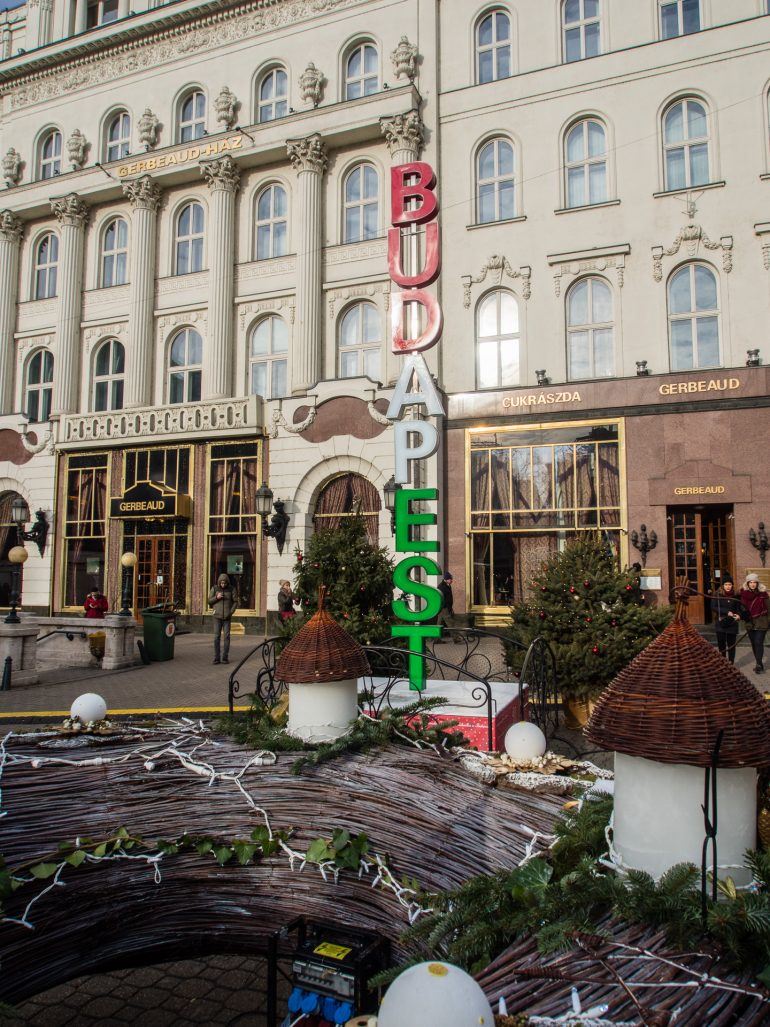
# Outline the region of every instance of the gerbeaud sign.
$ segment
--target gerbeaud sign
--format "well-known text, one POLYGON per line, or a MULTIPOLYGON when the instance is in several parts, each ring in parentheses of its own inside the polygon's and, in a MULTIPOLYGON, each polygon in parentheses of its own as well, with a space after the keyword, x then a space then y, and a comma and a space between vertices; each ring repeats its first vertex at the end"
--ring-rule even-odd
POLYGON ((433 558, 423 554, 439 552, 438 541, 412 537, 412 527, 437 524, 436 512, 413 512, 412 503, 437 503, 439 490, 432 488, 410 488, 410 463, 434 455, 439 445, 438 431, 432 422, 424 420, 401 421, 404 408, 418 406, 433 418, 445 414, 442 403, 422 353, 439 342, 442 328, 442 313, 437 299, 426 289, 438 276, 440 269, 440 237, 435 172, 426 162, 412 162, 391 169, 391 228, 388 234, 388 261, 391 280, 402 289, 392 296, 392 344, 394 353, 405 355, 405 360, 386 416, 394 421, 395 481, 402 486, 395 495, 395 547, 398 554, 409 554, 396 565, 393 576, 394 588, 416 598, 422 605, 413 609, 402 599, 393 600, 392 610, 403 623, 392 625, 391 637, 405 638, 414 655, 410 656, 409 670, 410 688, 422 691, 425 687, 424 650, 425 639, 441 637, 442 626, 425 622, 435 619, 441 608, 442 596, 436 587, 413 579, 413 572, 421 570, 429 576, 441 576, 441 570, 433 558), (413 225, 425 225, 424 265, 422 269, 410 268, 411 274, 404 273, 401 255, 403 242, 409 247, 413 225), (414 303, 423 308, 422 331, 417 337, 410 337, 405 328, 405 317, 414 303))

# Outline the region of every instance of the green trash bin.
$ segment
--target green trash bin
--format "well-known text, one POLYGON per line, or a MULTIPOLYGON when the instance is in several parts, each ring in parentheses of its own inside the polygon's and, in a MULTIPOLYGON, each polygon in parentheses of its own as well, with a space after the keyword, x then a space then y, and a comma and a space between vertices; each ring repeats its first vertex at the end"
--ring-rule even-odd
POLYGON ((148 657, 155 662, 170 660, 174 658, 175 628, 176 611, 167 605, 159 604, 142 610, 144 634, 144 644, 148 657))

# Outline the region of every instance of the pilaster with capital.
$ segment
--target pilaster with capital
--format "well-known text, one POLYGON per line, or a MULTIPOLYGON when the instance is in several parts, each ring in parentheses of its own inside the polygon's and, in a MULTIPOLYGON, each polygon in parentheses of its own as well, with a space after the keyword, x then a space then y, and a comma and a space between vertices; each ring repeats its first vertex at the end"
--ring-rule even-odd
POLYGON ((209 285, 208 334, 204 348, 202 396, 206 400, 232 396, 234 272, 235 199, 240 183, 240 172, 236 163, 228 154, 218 159, 200 163, 201 171, 211 192, 209 236, 209 285))
POLYGON ((59 300, 57 357, 54 366, 53 413, 58 415, 77 412, 80 360, 80 329, 82 309, 83 261, 85 228, 89 217, 89 209, 74 192, 51 201, 51 207, 60 224, 60 249, 58 283, 59 300))
POLYGON ((123 189, 131 204, 131 244, 129 254, 129 279, 130 287, 128 333, 128 344, 126 348, 125 407, 141 407, 150 405, 153 399, 152 378, 154 339, 154 299, 156 264, 156 235, 157 213, 161 200, 161 190, 148 174, 124 184, 123 189))
POLYGON ((291 376, 293 393, 304 393, 321 378, 322 330, 322 256, 323 234, 322 199, 322 177, 328 162, 326 148, 320 135, 316 133, 304 138, 287 141, 287 152, 298 178, 298 211, 297 222, 300 234, 297 244, 295 337, 292 352, 291 376))
POLYGON ((0 213, 0 414, 12 413, 13 407, 13 379, 15 360, 14 334, 16 326, 18 291, 20 242, 23 232, 23 223, 15 214, 7 209, 0 213))
POLYGON ((424 141, 424 126, 419 111, 415 108, 404 113, 392 116, 380 118, 381 131, 386 140, 393 165, 397 166, 401 164, 408 163, 418 160, 424 141))

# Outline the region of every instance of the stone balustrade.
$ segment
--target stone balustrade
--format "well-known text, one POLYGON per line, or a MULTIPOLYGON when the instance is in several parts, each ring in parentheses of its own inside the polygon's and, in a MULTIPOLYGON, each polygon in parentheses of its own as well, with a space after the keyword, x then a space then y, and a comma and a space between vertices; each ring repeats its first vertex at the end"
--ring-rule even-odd
POLYGON ((203 437, 208 438, 219 433, 228 435, 260 433, 263 428, 263 403, 261 397, 250 396, 233 399, 220 399, 190 404, 130 409, 120 411, 75 415, 62 418, 59 441, 60 448, 76 448, 102 442, 123 441, 127 439, 146 440, 161 435, 165 442, 177 438, 203 437))
POLYGON ((133 617, 111 614, 100 620, 73 616, 37 617, 37 670, 59 667, 97 667, 99 662, 93 654, 89 640, 89 635, 104 633, 104 655, 100 663, 103 670, 113 670, 134 665, 140 662, 137 648, 135 644, 136 623, 133 617))

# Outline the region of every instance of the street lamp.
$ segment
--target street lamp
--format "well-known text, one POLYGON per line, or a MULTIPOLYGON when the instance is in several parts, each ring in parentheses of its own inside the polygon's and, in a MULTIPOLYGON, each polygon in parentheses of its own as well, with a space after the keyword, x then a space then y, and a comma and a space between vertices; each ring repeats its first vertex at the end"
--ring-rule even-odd
POLYGON ((20 620, 17 613, 17 608, 21 602, 21 567, 28 558, 28 554, 25 548, 21 544, 11 548, 8 555, 9 560, 13 566, 12 577, 12 588, 10 596, 11 608, 5 619, 5 624, 19 624, 20 620))
POLYGON ((136 565, 137 561, 137 557, 135 553, 131 552, 125 552, 121 557, 121 565, 123 569, 122 596, 122 608, 120 612, 121 616, 130 616, 132 612, 130 608, 133 596, 133 569, 136 565))
POLYGON ((290 518, 285 510, 283 501, 279 499, 273 502, 274 495, 268 484, 264 482, 256 492, 255 496, 256 502, 256 511, 262 520, 262 532, 264 537, 275 538, 280 555, 285 543, 287 529, 290 518), (268 525, 266 520, 270 513, 271 507, 275 510, 268 525))
POLYGON ((396 493, 402 488, 401 484, 396 484, 394 474, 390 478, 383 488, 383 492, 386 508, 390 512, 391 518, 391 533, 395 534, 395 513, 396 493))
POLYGON ((16 498, 13 502, 11 509, 11 517, 16 527, 18 540, 20 545, 22 539, 22 535, 23 525, 27 523, 30 519, 30 512, 29 507, 25 500, 18 494, 16 498))

